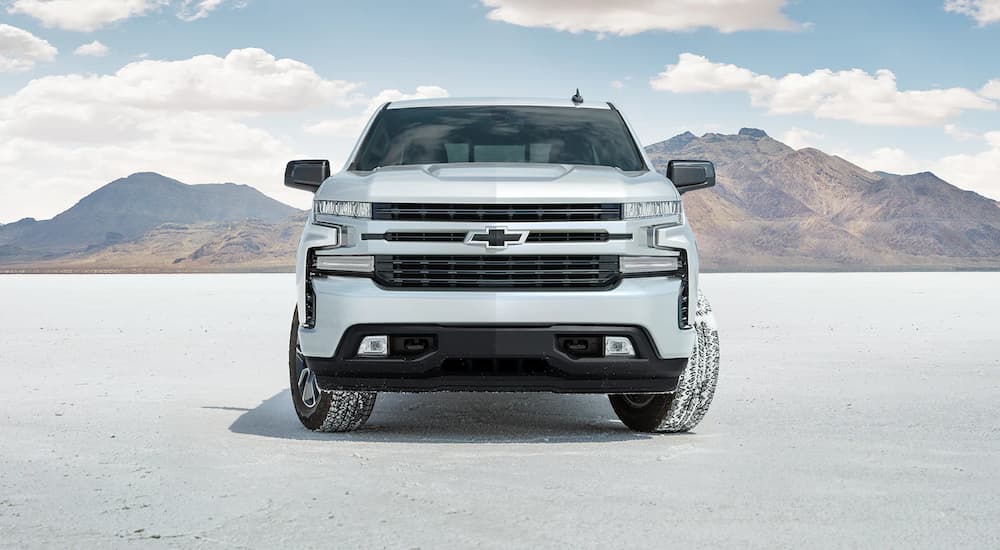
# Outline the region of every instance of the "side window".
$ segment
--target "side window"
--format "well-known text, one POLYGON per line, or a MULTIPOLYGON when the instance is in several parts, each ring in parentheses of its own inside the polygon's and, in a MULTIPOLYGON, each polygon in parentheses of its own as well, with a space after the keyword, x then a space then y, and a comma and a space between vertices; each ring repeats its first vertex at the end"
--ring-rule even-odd
POLYGON ((552 143, 531 143, 529 146, 529 157, 528 162, 537 163, 550 163, 551 161, 552 143))
POLYGON ((447 162, 452 163, 462 163, 471 162, 470 151, 470 144, 466 143, 446 143, 445 146, 447 162))

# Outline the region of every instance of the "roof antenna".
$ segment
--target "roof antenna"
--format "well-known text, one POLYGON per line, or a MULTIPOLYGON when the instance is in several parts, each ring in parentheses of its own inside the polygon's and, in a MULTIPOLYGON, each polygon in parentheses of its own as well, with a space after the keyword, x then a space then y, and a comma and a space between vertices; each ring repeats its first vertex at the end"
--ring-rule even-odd
POLYGON ((584 100, 580 93, 579 88, 577 88, 576 91, 575 95, 572 96, 571 100, 575 105, 579 105, 583 103, 585 101, 584 100))

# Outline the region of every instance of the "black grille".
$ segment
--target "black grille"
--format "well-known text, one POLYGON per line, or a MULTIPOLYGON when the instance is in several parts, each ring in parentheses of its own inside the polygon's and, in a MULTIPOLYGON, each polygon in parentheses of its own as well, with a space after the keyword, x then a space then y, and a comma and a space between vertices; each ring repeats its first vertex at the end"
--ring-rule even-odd
POLYGON ((536 222, 585 221, 613 221, 621 219, 621 208, 619 204, 443 204, 421 203, 373 203, 372 217, 377 220, 446 221, 473 221, 494 222, 517 221, 536 222))
POLYGON ((368 234, 364 237, 369 240, 380 237, 387 241, 394 242, 463 242, 466 236, 467 232, 388 232, 381 235, 374 235, 368 234))
POLYGON ((616 285, 620 277, 617 256, 610 255, 592 256, 573 255, 561 256, 488 255, 415 255, 411 256, 375 256, 375 278, 382 286, 421 289, 454 288, 503 290, 511 289, 606 289, 616 285))
POLYGON ((595 231, 589 232, 578 231, 574 232, 530 232, 526 242, 606 242, 612 240, 629 240, 632 238, 631 234, 613 234, 603 231, 595 231))
MULTIPOLYGON (((569 232, 531 231, 526 242, 531 243, 593 242, 607 242, 613 240, 631 240, 632 235, 627 233, 619 234, 611 234, 605 231, 575 231, 569 232)), ((362 235, 363 240, 383 240, 391 242, 464 242, 467 232, 387 232, 382 234, 368 233, 362 235)))

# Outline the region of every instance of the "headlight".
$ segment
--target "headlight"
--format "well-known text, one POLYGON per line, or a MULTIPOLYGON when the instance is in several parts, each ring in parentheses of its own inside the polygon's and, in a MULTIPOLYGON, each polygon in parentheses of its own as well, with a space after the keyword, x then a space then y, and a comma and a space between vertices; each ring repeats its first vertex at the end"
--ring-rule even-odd
POLYGON ((623 219, 654 218, 667 218, 667 222, 676 225, 680 225, 683 221, 682 202, 677 201, 630 202, 622 205, 623 219))
POLYGON ((371 203, 367 202, 347 201, 321 200, 314 200, 314 215, 317 220, 322 220, 322 217, 332 216, 341 217, 366 218, 371 218, 372 212, 371 203))

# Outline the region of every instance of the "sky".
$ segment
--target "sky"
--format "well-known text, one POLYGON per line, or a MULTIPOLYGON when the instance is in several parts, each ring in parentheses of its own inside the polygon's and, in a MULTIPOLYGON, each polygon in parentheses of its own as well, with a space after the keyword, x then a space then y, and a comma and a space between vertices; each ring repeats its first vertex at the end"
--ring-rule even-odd
POLYGON ((249 184, 278 199, 304 208, 308 195, 281 187, 284 163, 293 158, 329 158, 337 167, 345 161, 367 117, 381 102, 416 97, 504 96, 569 97, 577 87, 587 101, 611 100, 627 115, 645 145, 688 131, 734 133, 742 127, 757 127, 794 147, 815 147, 870 169, 904 174, 929 170, 957 186, 1000 200, 1000 0, 571 0, 0 0, 0 223, 53 217, 108 181, 139 171, 155 171, 188 183, 233 182, 249 184))

